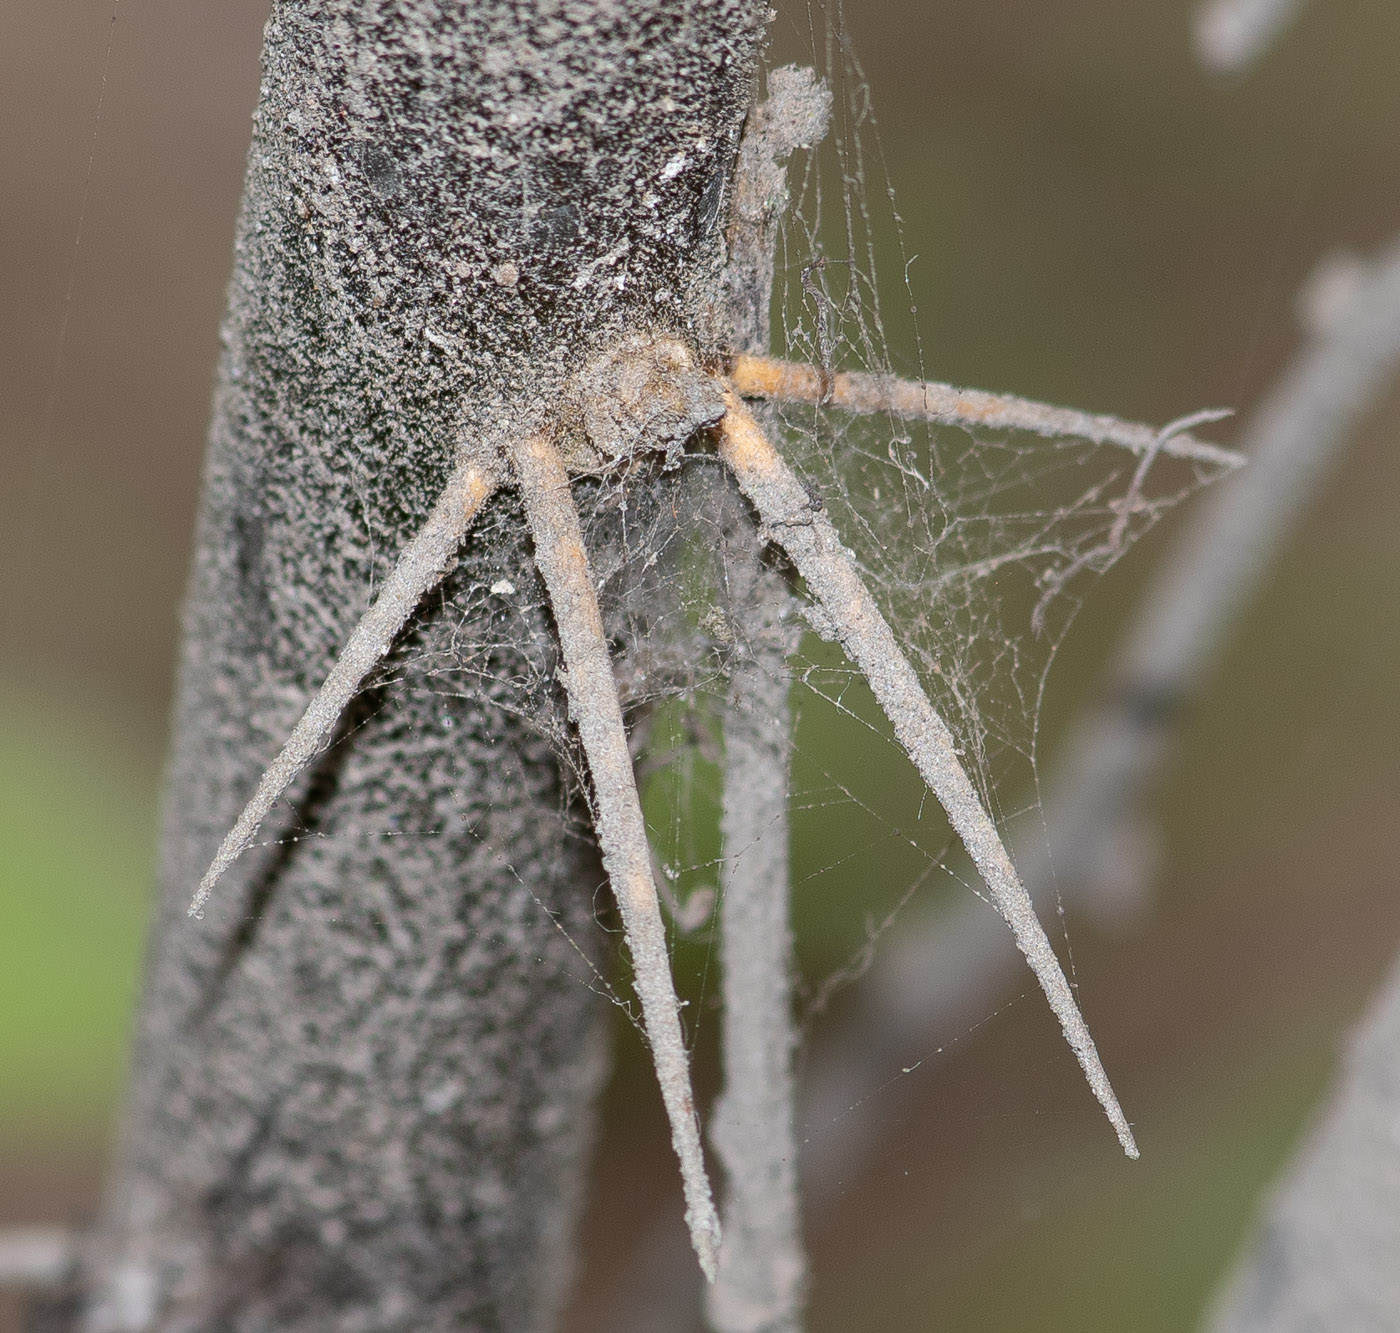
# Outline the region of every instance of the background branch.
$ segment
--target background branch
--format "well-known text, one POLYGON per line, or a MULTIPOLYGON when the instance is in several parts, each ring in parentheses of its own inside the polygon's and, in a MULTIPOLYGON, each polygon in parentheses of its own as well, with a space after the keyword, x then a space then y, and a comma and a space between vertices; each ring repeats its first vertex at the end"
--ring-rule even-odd
POLYGON ((1395 1134, 1397 1090, 1400 1085, 1400 970, 1397 966, 1382 987, 1348 1043, 1337 1086, 1267 1206, 1262 1224, 1206 1325, 1214 1333, 1243 1333, 1266 1330, 1290 1333, 1319 1328, 1382 1329, 1392 1324, 1400 1310, 1400 1275, 1394 1257, 1400 1249, 1400 1153, 1395 1134))
POLYGON ((1240 73, 1258 61, 1300 15, 1306 0, 1204 0, 1197 9, 1194 20, 1194 35, 1199 56, 1207 67, 1222 73, 1240 73))

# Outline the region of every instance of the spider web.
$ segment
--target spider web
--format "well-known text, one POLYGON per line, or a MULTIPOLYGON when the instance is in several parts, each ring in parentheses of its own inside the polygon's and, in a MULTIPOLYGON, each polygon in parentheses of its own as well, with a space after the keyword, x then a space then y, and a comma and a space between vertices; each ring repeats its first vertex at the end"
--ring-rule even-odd
MULTIPOLYGON (((1158 517, 1206 479, 1197 465, 1163 456, 1140 478, 1136 454, 1087 440, 933 425, 888 414, 858 418, 835 405, 767 404, 760 412, 785 457, 832 520, 962 752, 963 762, 995 815, 1008 799, 1033 808, 1035 740, 1048 667, 1087 587, 1158 517)), ((697 440, 679 460, 643 455, 573 483, 640 773, 663 892, 670 888, 679 925, 694 925, 716 886, 720 855, 717 814, 724 742, 718 724, 730 662, 753 617, 733 568, 756 558, 752 521, 715 455, 697 440)), ((822 370, 926 377, 917 331, 893 348, 881 306, 913 313, 902 227, 882 157, 869 87, 853 56, 839 6, 805 8, 799 44, 833 94, 831 130, 813 150, 798 150, 787 172, 791 201, 778 238, 770 352, 822 370)), ((798 591, 794 606, 810 628, 786 668, 795 683, 794 882, 819 879, 857 852, 830 832, 848 814, 865 823, 867 847, 879 841, 897 897, 924 884, 950 838, 858 676, 831 642, 834 629, 798 591), (889 786, 833 758, 832 743, 885 771, 900 770, 917 803, 908 817, 886 804, 889 786), (799 831, 805 819, 818 835, 807 848, 799 831)), ((448 652, 428 652, 409 635, 377 679, 439 694, 449 710, 477 700, 528 718, 565 759, 577 836, 591 839, 588 772, 561 702, 547 596, 533 569, 519 506, 509 493, 498 496, 467 537, 467 568, 445 589, 455 626, 448 652)), ((395 553, 385 548, 372 558, 385 573, 395 553)), ((711 960, 705 951, 698 966, 707 986, 711 960)))
MULTIPOLYGON (((825 509, 955 740, 986 807, 1006 825, 1006 799, 1036 808, 1035 744, 1049 667, 1083 597, 1099 575, 1170 508, 1209 478, 1199 464, 1159 456, 1144 470, 1136 453, 1088 439, 935 425, 887 414, 861 418, 833 404, 768 404, 759 410, 766 428, 813 498, 825 509)), ((745 848, 723 848, 719 828, 733 772, 723 773, 725 694, 729 669, 762 619, 736 566, 755 558, 750 517, 712 457, 698 441, 678 471, 636 488, 619 478, 597 478, 584 504, 585 530, 614 643, 663 898, 669 895, 676 934, 672 972, 692 1003, 687 1020, 698 1037, 718 981, 712 934, 687 947, 683 935, 707 920, 722 883, 723 856, 743 857, 745 848)), ((810 627, 786 665, 793 716, 758 720, 776 732, 792 726, 790 881, 810 982, 802 1007, 809 1018, 870 965, 878 938, 909 901, 940 879, 952 835, 912 773, 862 679, 834 644, 838 632, 794 582, 793 612, 810 627), (850 873, 883 880, 857 904, 849 892, 850 873), (875 769, 902 774, 905 790, 890 800, 890 780, 870 779, 875 769), (851 948, 850 913, 865 914, 865 943, 851 948), (833 893, 845 889, 845 911, 831 911, 833 893)), ((907 282, 882 288, 879 274, 907 272, 907 258, 864 82, 834 11, 812 17, 810 56, 833 94, 833 128, 813 151, 799 153, 787 172, 792 203, 778 241, 770 353, 821 370, 928 378, 918 338, 897 356, 887 335, 882 303, 913 307, 907 282)), ((841 1138, 840 1119, 820 1089, 812 1130, 841 1138)), ((976 879, 958 868, 954 876, 977 891, 976 879)))
MULTIPOLYGON (((776 403, 763 408, 766 424, 787 460, 832 519, 935 705, 956 736, 964 764, 999 822, 1036 807, 1036 739, 1049 668, 1078 608, 1096 581, 1157 519, 1214 475, 1199 463, 1159 455, 1140 476, 1138 454, 1089 439, 929 424, 888 414, 860 417, 829 405, 776 403)), ((917 332, 903 232, 881 150, 869 87, 852 53, 839 7, 806 7, 801 45, 833 94, 832 129, 817 147, 796 153, 787 173, 791 198, 777 247, 771 354, 830 372, 860 370, 880 376, 928 377, 917 332), (881 306, 897 312, 913 338, 893 348, 881 306)), ((648 809, 659 859, 681 892, 713 883, 719 841, 707 829, 718 778, 717 759, 677 741, 710 737, 714 723, 699 697, 723 677, 723 660, 745 611, 724 601, 733 520, 715 509, 724 482, 696 458, 681 489, 694 532, 671 549, 679 562, 649 561, 646 581, 623 592, 634 630, 651 623, 648 656, 659 661, 656 632, 685 627, 673 655, 708 670, 651 679, 653 700, 680 685, 678 703, 663 710, 646 763, 648 809)), ((908 768, 862 679, 832 642, 834 629, 811 603, 798 601, 810 631, 789 664, 797 689, 794 820, 819 835, 811 853, 794 837, 795 881, 820 878, 852 852, 817 827, 849 814, 890 864, 903 896, 922 887, 951 836, 931 802, 920 802, 910 818, 878 805, 858 772, 863 759, 902 771, 908 768), (854 764, 833 758, 833 747, 849 751, 854 764)))
MULTIPOLYGON (((1198 465, 1163 455, 1139 478, 1137 454, 1089 440, 928 424, 888 414, 858 417, 833 404, 767 404, 760 410, 776 444, 833 521, 959 748, 989 810, 1004 817, 1008 800, 1033 810, 1035 744, 1047 671, 1088 587, 1164 512, 1207 479, 1198 465)), ((661 888, 680 936, 706 919, 719 879, 723 735, 719 723, 732 655, 748 635, 753 614, 735 567, 756 558, 752 520, 715 455, 697 440, 679 460, 643 455, 573 483, 636 757, 661 888)), ((791 201, 778 238, 770 352, 829 372, 853 370, 923 379, 928 373, 917 336, 892 347, 881 305, 913 313, 902 227, 881 153, 869 88, 852 54, 839 8, 805 10, 805 57, 833 92, 832 129, 813 150, 799 150, 787 171, 791 201)), ((846 909, 877 914, 926 887, 951 835, 893 740, 861 677, 832 643, 834 628, 798 590, 792 606, 809 628, 786 670, 794 683, 793 880, 799 892, 874 850, 891 900, 846 909)), ((467 566, 444 590, 456 626, 448 652, 427 653, 410 635, 378 678, 441 695, 445 714, 477 701, 527 717, 564 759, 576 836, 593 838, 587 769, 561 701, 547 595, 533 568, 518 502, 509 492, 498 496, 467 537, 467 566)), ((689 983, 706 995, 712 984, 713 952, 702 939, 689 983)), ((385 549, 375 561, 387 570, 394 553, 385 549)), ((837 978, 818 987, 818 1005, 837 978)))
MULTIPOLYGON (((1095 581, 1160 517, 1214 474, 1189 460, 1158 457, 1135 487, 1139 458, 1128 450, 1079 438, 1047 439, 1027 431, 994 431, 911 421, 891 415, 857 418, 832 406, 777 405, 784 454, 829 513, 935 704, 951 727, 989 809, 1009 782, 1027 782, 1047 673, 1064 634, 1095 581)), ((833 93, 833 131, 790 175, 794 200, 782 234, 775 297, 775 354, 821 368, 928 379, 915 323, 913 347, 895 352, 886 336, 881 301, 914 311, 908 281, 882 286, 879 274, 909 262, 864 78, 846 42, 839 7, 826 11, 814 53, 833 93)), ((814 616, 816 633, 829 638, 829 628, 814 616)), ((810 659, 825 667, 829 654, 810 659)))

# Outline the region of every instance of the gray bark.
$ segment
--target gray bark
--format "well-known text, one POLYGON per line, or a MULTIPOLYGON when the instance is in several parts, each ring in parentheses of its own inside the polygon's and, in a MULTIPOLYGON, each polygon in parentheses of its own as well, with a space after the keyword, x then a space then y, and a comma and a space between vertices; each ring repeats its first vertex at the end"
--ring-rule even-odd
MULTIPOLYGON (((183 910, 213 852, 464 449, 498 450, 512 434, 550 423, 567 377, 630 329, 667 330, 711 352, 720 317, 726 193, 765 14, 746 0, 513 3, 503 0, 281 0, 271 18, 227 317, 189 601, 162 836, 160 889, 122 1146, 103 1214, 51 1326, 90 1330, 547 1328, 563 1293, 592 1102, 604 1070, 593 917, 601 870, 560 750, 568 744, 552 630, 515 496, 500 496, 322 754, 218 888, 202 922, 183 910)), ((657 464, 635 464, 627 493, 634 526, 671 483, 657 464)), ((597 483, 583 496, 606 543, 609 488, 597 483)), ((625 633, 640 614, 614 597, 610 614, 625 633)), ((624 543, 598 568, 615 574, 631 553, 624 543)))

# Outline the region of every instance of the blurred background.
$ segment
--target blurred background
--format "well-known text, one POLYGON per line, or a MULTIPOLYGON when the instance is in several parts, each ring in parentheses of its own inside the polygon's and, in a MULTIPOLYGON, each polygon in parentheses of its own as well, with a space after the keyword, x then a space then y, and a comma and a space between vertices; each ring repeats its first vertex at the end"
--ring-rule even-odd
MULTIPOLYGON (((1129 929, 1108 933, 1069 917, 1065 926, 1086 1013, 1144 1151, 1135 1165, 1120 1157, 1029 981, 971 1025, 931 1034, 922 1066, 866 1090, 882 1129, 857 1172, 825 1185, 809 1210, 812 1330, 1191 1329, 1333 1073, 1341 1041, 1400 944, 1400 764, 1394 665, 1400 645, 1400 382, 1343 453, 1236 626, 1205 698, 1188 713, 1158 807, 1165 849, 1150 910, 1129 929)), ((266 2, 119 0, 7 0, 0 12, 0 1224, 81 1221, 94 1205, 113 1131, 153 860, 154 818, 181 595, 266 2)), ((850 4, 846 25, 868 80, 904 228, 925 364, 934 376, 1159 423, 1208 404, 1250 409, 1300 340, 1296 294, 1321 257, 1341 247, 1369 255, 1400 230, 1400 7, 1374 0, 1315 2, 1248 78, 1208 76, 1191 51, 1189 3, 1125 6, 1109 0, 869 0, 850 4)), ((674 1173, 636 1039, 621 1042, 586 1233, 585 1277, 568 1328, 618 1328, 655 1263, 650 1230, 673 1209, 674 1173)), ((1085 697, 1173 524, 1168 521, 1101 583, 1059 653, 1042 717, 1041 765, 1085 697)), ((881 869, 863 855, 846 891, 827 877, 819 905, 797 903, 802 974, 813 988, 860 951, 869 906, 856 895, 881 869)), ((781 58, 800 56, 806 13, 778 18, 781 58)))

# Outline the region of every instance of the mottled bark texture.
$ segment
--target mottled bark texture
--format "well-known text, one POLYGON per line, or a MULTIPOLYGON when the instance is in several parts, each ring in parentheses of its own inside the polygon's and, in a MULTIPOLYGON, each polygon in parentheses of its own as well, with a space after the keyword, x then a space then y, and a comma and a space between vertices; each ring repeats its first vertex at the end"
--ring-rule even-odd
MULTIPOLYGON (((279 0, 271 15, 216 398, 184 643, 160 864, 161 887, 122 1148, 105 1209, 53 1326, 96 1330, 530 1330, 548 1327, 563 1291, 592 1100, 603 1072, 598 985, 584 954, 596 945, 599 868, 578 792, 560 778, 566 740, 553 631, 515 496, 501 494, 323 754, 217 889, 203 921, 184 914, 204 867, 404 544, 428 514, 455 458, 556 421, 561 385, 629 329, 670 331, 709 352, 722 298, 727 189, 766 11, 740 0, 693 5, 680 0, 279 0)), ((623 520, 609 521, 617 487, 582 485, 592 541, 641 527, 669 482, 660 464, 634 464, 623 520)), ((646 653, 624 638, 639 612, 614 596, 611 613, 635 676, 646 653)), ((602 577, 624 583, 631 537, 596 557, 602 577)))

